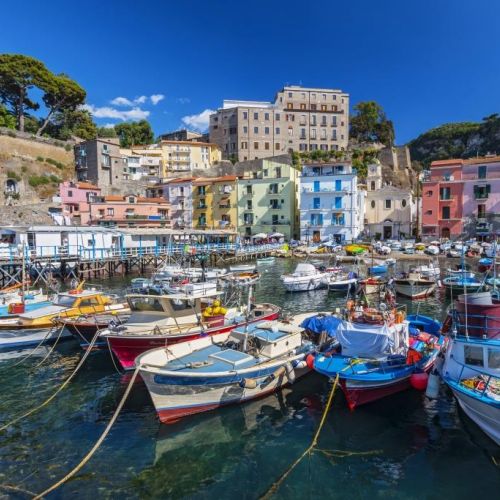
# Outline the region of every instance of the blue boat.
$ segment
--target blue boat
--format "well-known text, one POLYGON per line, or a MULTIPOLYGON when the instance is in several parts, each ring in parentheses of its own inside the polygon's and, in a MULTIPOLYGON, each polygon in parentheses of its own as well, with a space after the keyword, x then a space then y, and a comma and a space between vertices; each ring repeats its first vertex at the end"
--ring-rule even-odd
POLYGON ((388 269, 388 267, 384 265, 376 265, 368 268, 369 275, 370 274, 383 274, 387 273, 388 269))
POLYGON ((341 387, 351 410, 360 405, 369 403, 407 389, 411 386, 412 377, 431 370, 443 343, 443 337, 421 331, 416 325, 428 324, 432 328, 436 326, 431 318, 419 316, 418 322, 405 321, 390 325, 386 323, 375 325, 343 321, 335 333, 341 347, 341 354, 324 355, 320 354, 315 357, 313 366, 316 371, 331 378, 338 375, 341 387))
POLYGON ((456 275, 449 276, 443 279, 442 283, 446 290, 450 293, 456 294, 459 293, 471 293, 479 291, 483 286, 483 282, 479 281, 475 276, 470 276, 470 274, 464 275, 458 274, 454 274, 456 275))
MULTIPOLYGON (((52 302, 48 300, 46 301, 41 301, 31 302, 27 298, 24 308, 24 312, 28 312, 44 307, 48 306, 52 304, 52 302)), ((20 313, 9 312, 9 305, 0 305, 0 319, 16 316, 20 313)))

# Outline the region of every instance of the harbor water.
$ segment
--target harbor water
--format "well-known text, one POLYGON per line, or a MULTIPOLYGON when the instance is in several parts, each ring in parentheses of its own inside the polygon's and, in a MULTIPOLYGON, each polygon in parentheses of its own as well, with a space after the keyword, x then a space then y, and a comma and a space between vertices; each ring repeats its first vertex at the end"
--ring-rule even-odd
MULTIPOLYGON (((313 372, 280 393, 252 402, 190 417, 170 425, 160 425, 144 384, 139 379, 109 435, 89 463, 71 480, 51 494, 48 498, 182 498, 255 499, 263 495, 310 443, 321 418, 330 387, 326 378, 313 372)), ((359 408, 350 413, 339 390, 319 438, 319 448, 329 453, 316 452, 301 462, 275 493, 275 498, 404 499, 472 498, 479 493, 486 498, 498 498, 500 483, 500 451, 463 413, 448 390, 442 385, 439 399, 429 402, 421 392, 410 390, 359 408)), ((58 480, 76 465, 91 448, 106 426, 123 394, 130 377, 116 372, 108 351, 93 352, 75 378, 50 404, 0 434, 0 485, 14 485, 22 490, 38 493, 58 480)), ((41 403, 71 374, 83 354, 77 342, 70 340, 59 344, 42 365, 37 366, 47 353, 48 347, 41 347, 20 364, 15 365, 27 351, 0 353, 0 423, 4 423, 41 403)), ((262 278, 255 290, 256 301, 279 304, 288 313, 329 310, 345 305, 345 297, 323 290, 291 294, 284 291, 279 278, 282 273, 294 270, 297 261, 277 259, 275 263, 260 267, 262 278)), ((443 320, 448 303, 443 292, 422 301, 406 302, 409 314, 419 312, 443 320)), ((124 294, 128 280, 119 278, 102 282, 110 292, 124 294)), ((0 498, 26 498, 25 493, 0 489, 0 498)))

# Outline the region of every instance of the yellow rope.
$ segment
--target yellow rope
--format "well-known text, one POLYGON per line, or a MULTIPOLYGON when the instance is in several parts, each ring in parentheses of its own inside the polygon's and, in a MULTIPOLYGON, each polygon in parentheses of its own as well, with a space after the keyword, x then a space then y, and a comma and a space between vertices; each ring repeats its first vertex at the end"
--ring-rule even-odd
POLYGON ((129 395, 136 378, 139 372, 139 368, 137 366, 122 397, 111 419, 103 432, 97 441, 91 449, 80 462, 80 463, 60 480, 42 492, 35 496, 35 500, 38 500, 56 489, 67 481, 83 468, 85 464, 89 461, 100 446, 110 431, 118 416, 125 402, 129 395))
POLYGON ((277 492, 277 491, 283 482, 306 455, 310 455, 314 448, 316 447, 319 436, 326 420, 326 417, 330 409, 336 389, 338 385, 340 373, 337 373, 324 411, 317 430, 310 445, 302 454, 282 475, 260 498, 263 499, 267 499, 277 492))
POLYGON ((54 399, 57 395, 60 392, 66 387, 80 369, 90 352, 98 336, 98 332, 97 332, 91 342, 90 347, 85 353, 78 364, 75 369, 71 374, 55 392, 42 403, 34 408, 23 414, 15 418, 6 424, 0 427, 0 432, 4 431, 5 429, 31 415, 40 409, 44 407, 54 399))

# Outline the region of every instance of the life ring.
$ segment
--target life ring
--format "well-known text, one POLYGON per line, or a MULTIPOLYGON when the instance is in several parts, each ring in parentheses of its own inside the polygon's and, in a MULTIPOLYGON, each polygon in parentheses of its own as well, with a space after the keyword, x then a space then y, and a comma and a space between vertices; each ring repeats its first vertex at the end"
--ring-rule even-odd
POLYGON ((83 290, 75 288, 77 289, 73 289, 68 292, 71 295, 76 295, 82 293, 82 291, 83 290))

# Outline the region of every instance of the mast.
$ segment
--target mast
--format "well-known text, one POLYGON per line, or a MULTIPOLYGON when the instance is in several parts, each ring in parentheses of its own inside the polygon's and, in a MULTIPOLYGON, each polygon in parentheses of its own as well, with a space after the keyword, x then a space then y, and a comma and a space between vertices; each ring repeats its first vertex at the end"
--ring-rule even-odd
POLYGON ((247 303, 246 320, 245 329, 244 342, 243 340, 242 352, 246 352, 247 348, 248 334, 248 328, 250 316, 250 310, 252 299, 253 289, 253 285, 249 285, 247 303))
POLYGON ((21 289, 21 301, 24 306, 25 303, 25 290, 26 268, 26 253, 25 249, 26 249, 24 242, 22 244, 22 262, 21 289))

